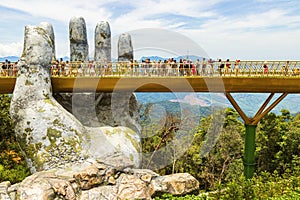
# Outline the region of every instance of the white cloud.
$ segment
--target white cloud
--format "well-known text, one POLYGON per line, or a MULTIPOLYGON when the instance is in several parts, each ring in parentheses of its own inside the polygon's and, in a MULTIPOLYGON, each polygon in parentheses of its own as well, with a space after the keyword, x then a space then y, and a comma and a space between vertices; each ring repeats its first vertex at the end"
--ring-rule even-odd
POLYGON ((22 43, 18 43, 2 44, 0 42, 0 57, 9 56, 20 56, 22 52, 23 45, 22 43))
MULTIPOLYGON (((22 16, 29 18, 35 18, 34 22, 40 18, 53 20, 58 27, 53 26, 56 36, 56 49, 58 57, 64 56, 69 54, 68 28, 68 22, 72 16, 84 16, 87 25, 90 50, 90 54, 92 57, 93 50, 94 30, 96 23, 102 20, 107 20, 110 24, 113 36, 126 32, 138 29, 147 28, 163 28, 180 32, 194 40, 210 54, 216 57, 218 56, 223 57, 236 56, 243 57, 276 56, 280 57, 281 54, 292 57, 296 55, 295 45, 300 45, 298 40, 300 15, 299 12, 295 12, 297 5, 285 4, 281 1, 275 1, 258 0, 251 2, 247 2, 232 0, 212 0, 208 1, 178 0, 133 0, 128 2, 117 0, 110 1, 98 0, 93 0, 87 1, 77 0, 69 1, 65 0, 57 1, 47 0, 43 1, 37 0, 29 0, 25 1, 21 0, 1 0, 0 6, 6 7, 22 11, 22 16), (241 4, 248 6, 246 11, 243 9, 239 9, 241 4), (224 6, 228 3, 228 7, 224 7, 220 7, 219 2, 224 6), (282 53, 278 53, 280 49, 287 49, 282 53), (263 52, 257 53, 257 47, 263 52), (256 6, 262 4, 261 8, 256 6), (222 13, 225 9, 226 14, 222 13), (179 18, 174 19, 174 16, 179 18)), ((21 20, 16 16, 9 16, 6 20, 21 20)), ((0 28, 0 34, 8 34, 5 38, 9 37, 9 31, 2 33, 0 28)), ((11 53, 2 48, 0 53, 11 53)), ((18 53, 19 49, 14 52, 18 53)), ((22 41, 21 37, 18 41, 22 41)))

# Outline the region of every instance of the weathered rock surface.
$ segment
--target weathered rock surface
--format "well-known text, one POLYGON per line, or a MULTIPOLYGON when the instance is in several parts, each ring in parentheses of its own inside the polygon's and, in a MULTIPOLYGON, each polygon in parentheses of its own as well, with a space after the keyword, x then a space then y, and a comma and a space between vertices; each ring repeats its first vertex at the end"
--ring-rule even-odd
POLYGON ((50 39, 53 44, 53 56, 52 60, 56 60, 55 55, 55 37, 53 28, 52 24, 51 24, 47 22, 41 22, 38 27, 39 27, 45 30, 50 38, 50 39))
POLYGON ((71 114, 67 111, 53 98, 52 93, 49 68, 53 55, 53 43, 44 28, 28 26, 25 29, 24 49, 21 60, 18 66, 19 72, 14 91, 11 104, 11 116, 15 124, 15 130, 20 146, 24 152, 26 160, 32 173, 39 171, 46 170, 58 167, 62 167, 68 163, 81 162, 89 158, 100 159, 109 164, 124 167, 132 166, 139 167, 140 163, 140 139, 138 134, 126 127, 86 127, 71 114))
POLYGON ((45 30, 38 27, 26 26, 25 30, 24 49, 21 60, 18 65, 19 70, 15 88, 12 99, 10 113, 15 125, 15 132, 22 149, 26 154, 26 159, 31 171, 34 172, 52 168, 71 161, 76 161, 84 159, 87 155, 84 149, 86 149, 85 139, 86 131, 79 121, 69 113, 63 109, 61 105, 52 97, 51 84, 49 70, 49 65, 53 57, 53 43, 45 30))
POLYGON ((97 23, 95 30, 95 36, 94 34, 95 40, 95 46, 94 61, 100 62, 101 63, 106 64, 111 61, 111 33, 109 23, 105 21, 101 21, 100 23, 97 23))
POLYGON ((87 39, 86 24, 84 18, 80 17, 72 17, 69 23, 69 29, 70 49, 70 61, 80 61, 78 60, 84 61, 88 61, 89 59, 89 47, 87 39))
POLYGON ((94 162, 91 164, 66 168, 65 173, 60 169, 54 169, 47 171, 38 172, 28 177, 20 183, 12 186, 7 182, 0 183, 0 199, 11 200, 29 200, 38 199, 43 200, 54 199, 85 200, 114 200, 137 199, 142 199, 149 200, 158 194, 169 193, 176 195, 181 195, 189 193, 196 193, 199 189, 199 183, 191 176, 187 174, 176 174, 165 176, 160 176, 150 170, 134 169, 127 168, 123 170, 119 170, 113 167, 102 164, 103 163, 94 162), (143 179, 143 177, 148 177, 147 179, 143 179))
POLYGON ((156 194, 165 193, 169 193, 173 195, 178 195, 187 194, 191 193, 195 191, 195 188, 199 188, 199 183, 194 177, 187 173, 177 173, 179 174, 168 175, 160 177, 155 177, 151 182, 151 188, 153 189, 153 193, 158 193, 156 194))
POLYGON ((5 181, 5 182, 0 183, 0 200, 9 200, 11 199, 9 195, 8 194, 8 189, 11 185, 9 181, 5 181))
POLYGON ((94 127, 86 127, 88 132, 89 139, 88 140, 89 147, 88 150, 90 158, 97 159, 101 158, 102 162, 103 162, 112 166, 123 168, 121 167, 140 167, 141 156, 140 135, 128 128, 119 126, 120 127, 100 127, 102 128, 94 127))
POLYGON ((124 33, 120 35, 118 41, 118 61, 130 61, 130 59, 133 59, 133 48, 132 44, 131 37, 128 33, 124 33))

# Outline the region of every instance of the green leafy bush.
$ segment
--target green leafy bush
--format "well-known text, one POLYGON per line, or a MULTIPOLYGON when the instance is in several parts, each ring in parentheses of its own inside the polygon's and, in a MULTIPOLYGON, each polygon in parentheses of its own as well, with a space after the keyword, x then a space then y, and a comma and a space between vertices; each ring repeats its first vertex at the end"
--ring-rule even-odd
POLYGON ((193 195, 179 196, 180 197, 173 196, 169 194, 166 194, 162 195, 162 197, 155 197, 154 200, 208 200, 208 197, 206 196, 197 196, 193 195))
POLYGON ((10 102, 11 98, 7 95, 0 95, 0 182, 5 181, 9 181, 12 183, 16 183, 21 181, 30 174, 25 161, 14 134, 14 130, 9 113, 10 102))

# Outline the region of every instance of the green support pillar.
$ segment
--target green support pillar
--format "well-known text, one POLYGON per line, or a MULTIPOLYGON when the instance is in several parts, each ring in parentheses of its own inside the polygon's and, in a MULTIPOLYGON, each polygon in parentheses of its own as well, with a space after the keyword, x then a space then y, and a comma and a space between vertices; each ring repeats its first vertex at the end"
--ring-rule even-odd
POLYGON ((246 131, 245 138, 244 160, 244 176, 248 179, 252 178, 254 174, 255 164, 255 139, 256 129, 257 125, 253 125, 245 124, 246 131))

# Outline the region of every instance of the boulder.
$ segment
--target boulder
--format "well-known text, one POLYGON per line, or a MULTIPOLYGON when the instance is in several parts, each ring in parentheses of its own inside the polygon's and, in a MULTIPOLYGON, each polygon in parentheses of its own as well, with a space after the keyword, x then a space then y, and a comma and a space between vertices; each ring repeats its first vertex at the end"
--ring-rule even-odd
POLYGON ((118 61, 120 62, 127 61, 131 61, 129 60, 133 59, 133 48, 132 44, 131 37, 128 33, 124 33, 120 35, 118 41, 118 61))
POLYGON ((55 197, 62 197, 65 199, 76 200, 76 194, 74 189, 72 185, 73 181, 71 180, 65 180, 61 177, 56 176, 54 173, 48 172, 39 172, 35 174, 26 178, 19 186, 17 190, 17 194, 18 194, 20 200, 27 200, 40 199, 42 200, 55 199, 55 197))
POLYGON ((80 17, 72 17, 69 23, 69 30, 70 50, 70 61, 88 61, 89 59, 89 47, 88 43, 87 38, 86 24, 84 18, 80 17))
POLYGON ((8 189, 11 185, 9 181, 5 181, 5 182, 0 183, 0 200, 9 200, 11 199, 8 193, 8 189))
POLYGON ((151 195, 157 195, 167 193, 174 195, 183 195, 191 193, 196 192, 199 190, 199 183, 194 177, 187 173, 179 173, 175 174, 156 177, 152 179, 150 188, 153 190, 151 195))
POLYGON ((97 200, 114 200, 141 199, 150 200, 156 196, 163 193, 167 193, 175 195, 181 195, 198 192, 199 188, 199 184, 191 175, 185 174, 176 174, 165 176, 160 176, 152 171, 144 169, 137 169, 127 168, 123 170, 119 170, 113 167, 104 164, 100 162, 94 162, 87 165, 87 162, 83 165, 78 165, 64 169, 53 169, 51 170, 38 172, 28 177, 18 184, 11 186, 9 182, 0 183, 0 198, 7 200, 28 200, 37 199, 44 200, 53 199, 86 200, 90 199, 97 200), (149 180, 142 180, 144 176, 151 177, 149 180), (11 193, 17 193, 14 195, 11 193))
POLYGON ((137 176, 125 174, 122 174, 118 180, 117 191, 117 197, 121 199, 140 199, 151 200, 152 198, 146 183, 137 177, 137 176))

